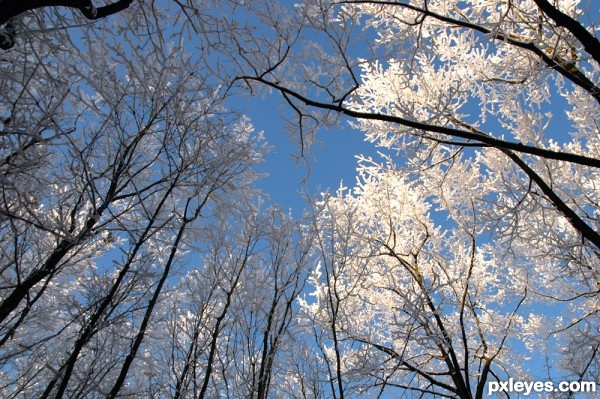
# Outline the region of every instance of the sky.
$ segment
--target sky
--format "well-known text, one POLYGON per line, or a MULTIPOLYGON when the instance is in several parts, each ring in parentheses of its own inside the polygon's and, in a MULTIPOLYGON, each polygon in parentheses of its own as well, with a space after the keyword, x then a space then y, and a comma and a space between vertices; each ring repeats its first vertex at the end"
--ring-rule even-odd
MULTIPOLYGON (((266 95, 246 96, 231 99, 234 109, 250 117, 256 133, 263 132, 266 141, 272 148, 264 163, 254 169, 265 176, 256 185, 276 204, 284 210, 290 210, 293 216, 300 217, 307 204, 303 192, 307 192, 314 198, 324 191, 336 191, 342 182, 347 187, 353 187, 356 181, 357 155, 363 154, 377 159, 377 149, 375 145, 364 140, 364 132, 349 127, 348 120, 341 119, 340 123, 334 128, 319 127, 315 143, 310 148, 311 152, 303 159, 299 160, 298 133, 285 130, 285 117, 294 118, 291 108, 275 90, 266 95)), ((281 1, 280 6, 292 7, 298 1, 281 1)), ((252 20, 252 15, 243 14, 243 10, 236 10, 252 20)), ((309 39, 319 41, 318 36, 309 39)))
POLYGON ((257 132, 262 131, 268 144, 273 147, 265 162, 255 169, 266 175, 259 181, 258 187, 270 196, 271 200, 285 210, 289 209, 294 216, 299 217, 306 205, 302 192, 306 191, 313 196, 325 191, 336 191, 342 181, 345 186, 352 187, 356 180, 357 154, 367 154, 375 156, 376 150, 374 145, 364 141, 364 134, 349 127, 347 121, 342 121, 339 127, 332 129, 319 129, 317 139, 320 143, 316 143, 311 147, 312 153, 303 160, 297 159, 300 152, 297 145, 297 137, 284 130, 285 123, 283 116, 289 112, 289 105, 281 103, 281 97, 275 93, 265 97, 253 97, 252 101, 245 103, 243 111, 250 117, 257 132))
MULTIPOLYGON (((320 143, 312 145, 312 154, 307 157, 305 161, 298 161, 299 150, 297 146, 297 137, 284 130, 285 123, 283 116, 290 113, 289 107, 282 103, 282 99, 277 93, 264 97, 243 98, 243 106, 240 110, 250 117, 256 130, 264 133, 267 143, 273 146, 264 163, 256 168, 258 172, 265 175, 258 183, 258 187, 271 197, 272 201, 285 210, 289 209, 292 215, 299 217, 306 205, 301 190, 306 190, 311 196, 327 190, 334 191, 340 186, 341 182, 348 187, 354 186, 356 180, 357 154, 376 156, 377 150, 373 144, 365 142, 363 133, 348 126, 347 121, 342 120, 339 127, 328 129, 320 129, 317 138, 320 143)), ((557 133, 563 129, 557 129, 557 133)))

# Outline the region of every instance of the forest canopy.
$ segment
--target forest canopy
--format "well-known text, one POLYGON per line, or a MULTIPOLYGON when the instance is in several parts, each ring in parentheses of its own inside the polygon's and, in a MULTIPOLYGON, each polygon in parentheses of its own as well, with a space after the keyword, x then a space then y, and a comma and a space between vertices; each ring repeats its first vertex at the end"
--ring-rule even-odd
MULTIPOLYGON (((364 1, 300 0, 293 2, 226 0, 219 1, 0 1, 0 396, 8 398, 391 398, 483 398, 506 381, 543 382, 538 393, 548 397, 595 397, 594 384, 600 381, 600 53, 598 4, 591 0, 420 0, 364 1), (297 218, 259 189, 259 167, 273 149, 253 121, 252 102, 269 101, 286 127, 275 124, 260 129, 281 129, 297 146, 297 157, 310 165, 313 145, 330 130, 349 126, 377 156, 357 153, 356 182, 306 194, 305 212, 297 218), (553 390, 562 381, 572 382, 567 391, 553 390), (574 392, 588 382, 588 392, 574 392)), ((514 392, 500 390, 497 397, 514 397, 514 392)))

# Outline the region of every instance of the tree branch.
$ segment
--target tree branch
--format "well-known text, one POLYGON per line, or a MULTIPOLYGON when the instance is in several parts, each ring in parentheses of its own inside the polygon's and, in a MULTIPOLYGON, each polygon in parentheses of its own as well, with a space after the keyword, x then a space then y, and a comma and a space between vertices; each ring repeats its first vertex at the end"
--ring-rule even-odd
POLYGON ((15 32, 10 23, 10 19, 30 10, 47 7, 59 7, 59 6, 78 9, 84 17, 90 20, 97 20, 117 13, 124 10, 129 7, 133 0, 119 0, 113 3, 97 8, 94 6, 91 0, 0 0, 0 26, 8 23, 7 27, 0 34, 0 48, 7 50, 14 46, 14 40, 15 32))
POLYGON ((558 195, 544 180, 544 179, 531 168, 513 152, 506 150, 502 150, 508 157, 536 183, 553 205, 570 223, 583 237, 600 249, 600 234, 597 232, 576 214, 558 195))
MULTIPOLYGON (((368 4, 373 3, 406 8, 420 13, 424 16, 433 18, 446 23, 473 30, 488 35, 496 40, 508 43, 516 47, 530 51, 536 55, 550 68, 556 71, 571 81, 585 90, 591 95, 600 103, 600 88, 577 69, 561 61, 559 57, 552 57, 546 53, 532 42, 519 40, 511 35, 501 33, 477 24, 438 14, 427 9, 421 8, 410 4, 398 3, 394 1, 365 1, 355 0, 353 1, 343 1, 339 4, 360 4, 364 3, 368 4)), ((575 20, 571 19, 579 28, 567 27, 584 46, 585 49, 600 63, 596 57, 600 55, 594 53, 600 45, 596 39, 579 24, 575 20), (577 34, 573 33, 572 29, 577 30, 577 34)), ((536 0, 536 2, 544 2, 547 0, 536 0)), ((560 13, 560 12, 549 5, 549 7, 560 13)), ((559 25, 561 25, 558 21, 554 21, 559 25)), ((569 17, 561 13, 567 18, 569 17)))
POLYGON ((548 159, 553 159, 596 168, 600 168, 600 159, 593 158, 572 153, 553 151, 520 143, 516 143, 496 138, 488 135, 445 126, 433 125, 392 115, 356 111, 346 108, 340 104, 333 104, 312 100, 299 93, 263 78, 246 76, 238 78, 238 80, 255 81, 275 89, 288 98, 294 98, 309 107, 332 111, 358 119, 382 121, 396 124, 426 132, 438 133, 451 137, 475 141, 470 143, 456 143, 456 145, 474 146, 475 142, 480 143, 481 147, 493 147, 537 156, 548 159))
POLYGON ((565 14, 552 5, 546 0, 534 0, 542 12, 552 19, 557 25, 565 28, 578 39, 588 53, 600 64, 600 43, 596 37, 595 37, 577 21, 571 17, 565 14))

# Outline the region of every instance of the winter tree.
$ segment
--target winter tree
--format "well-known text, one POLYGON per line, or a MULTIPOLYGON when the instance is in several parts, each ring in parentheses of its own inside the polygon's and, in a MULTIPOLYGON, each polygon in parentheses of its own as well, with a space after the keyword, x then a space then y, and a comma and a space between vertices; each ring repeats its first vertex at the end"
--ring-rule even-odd
MULTIPOLYGON (((329 387, 321 388, 336 398, 395 389, 418 396, 424 393, 445 397, 481 397, 485 381, 527 378, 541 380, 596 380, 598 376, 598 307, 600 236, 598 171, 600 160, 598 135, 600 44, 596 36, 599 12, 594 1, 511 1, 314 1, 300 2, 283 18, 262 18, 273 22, 265 39, 238 40, 238 81, 255 91, 262 87, 279 92, 291 107, 303 151, 307 151, 319 126, 346 120, 384 153, 382 160, 362 159, 357 187, 324 197, 318 204, 313 226, 320 239, 321 262, 311 279, 315 296, 304 303, 329 387), (528 371, 520 356, 530 353, 538 360, 538 369, 528 371)), ((264 7, 256 12, 273 16, 264 7)))
POLYGON ((200 243, 204 242, 206 250, 199 264, 183 276, 166 301, 163 310, 165 316, 156 327, 147 349, 151 356, 143 358, 146 364, 141 370, 152 370, 152 378, 162 378, 162 384, 152 383, 157 389, 155 395, 162 397, 199 397, 250 398, 287 397, 284 383, 289 372, 287 357, 295 348, 296 312, 295 300, 303 288, 307 273, 309 243, 299 230, 296 222, 276 209, 261 210, 251 205, 247 211, 221 220, 201 235, 200 243))
POLYGON ((432 208, 428 200, 429 194, 423 185, 410 183, 402 172, 385 167, 362 165, 359 183, 351 193, 343 187, 333 196, 328 195, 319 203, 315 221, 321 260, 309 281, 314 291, 302 302, 306 324, 315 325, 322 360, 327 363, 334 397, 376 396, 391 392, 404 392, 406 396, 481 398, 487 395, 487 382, 511 378, 527 381, 531 379, 525 366, 528 350, 536 348, 541 319, 532 309, 536 279, 526 267, 499 253, 497 248, 478 237, 476 220, 450 228, 442 228, 431 219, 432 208))
POLYGON ((0 1, 0 151, 0 392, 3 397, 232 397, 259 398, 438 397, 483 398, 488 383, 508 380, 599 380, 598 300, 600 251, 599 190, 600 144, 598 140, 600 44, 596 36, 599 12, 591 0, 495 0, 299 1, 292 5, 269 1, 178 2, 0 1), (291 113, 287 117, 305 155, 319 128, 347 122, 381 151, 381 159, 361 158, 355 186, 316 199, 303 225, 258 199, 253 168, 268 150, 249 119, 229 110, 229 95, 265 89, 281 94, 291 113))
MULTIPOLYGON (((17 40, 0 57, 1 176, 0 231, 0 393, 4 397, 163 397, 210 397, 227 385, 236 384, 235 394, 266 397, 274 381, 281 378, 279 348, 290 344, 287 331, 294 322, 292 304, 302 287, 306 249, 299 248, 295 223, 275 209, 265 216, 256 209, 253 166, 262 161, 267 148, 248 118, 229 111, 224 103, 229 91, 212 69, 206 53, 181 47, 201 20, 192 21, 178 5, 175 11, 143 4, 93 24, 80 23, 79 16, 51 6, 17 15, 11 21, 17 40), (224 370, 223 361, 234 363, 224 370)), ((202 46, 211 29, 206 28, 194 38, 193 46, 202 46)))

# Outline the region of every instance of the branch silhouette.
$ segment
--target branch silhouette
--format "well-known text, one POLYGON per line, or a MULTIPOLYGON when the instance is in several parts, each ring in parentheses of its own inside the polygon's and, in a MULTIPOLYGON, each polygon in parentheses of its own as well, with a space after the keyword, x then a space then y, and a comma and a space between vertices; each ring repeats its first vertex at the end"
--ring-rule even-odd
POLYGON ((4 32, 0 32, 0 48, 6 50, 12 48, 15 43, 15 32, 14 28, 10 22, 11 18, 15 17, 27 11, 47 7, 66 7, 78 9, 84 17, 90 20, 98 20, 125 10, 134 0, 119 0, 113 3, 100 7, 95 7, 91 0, 0 0, 0 26, 6 24, 4 32))

